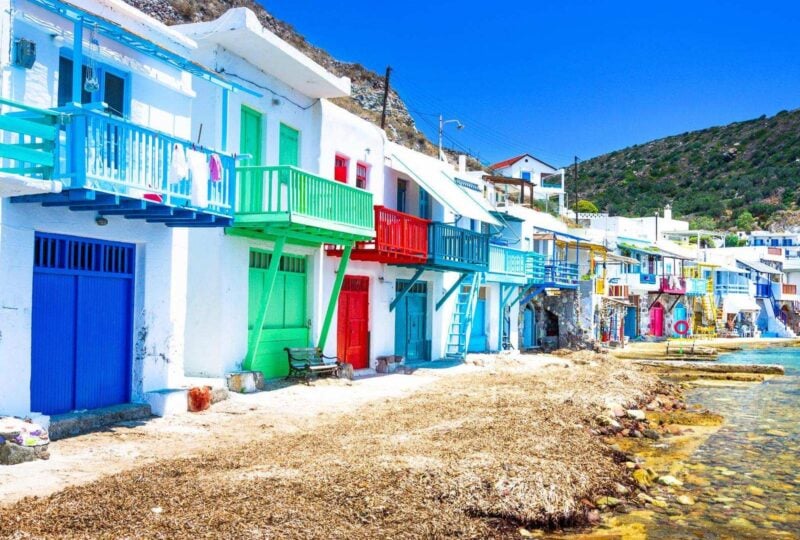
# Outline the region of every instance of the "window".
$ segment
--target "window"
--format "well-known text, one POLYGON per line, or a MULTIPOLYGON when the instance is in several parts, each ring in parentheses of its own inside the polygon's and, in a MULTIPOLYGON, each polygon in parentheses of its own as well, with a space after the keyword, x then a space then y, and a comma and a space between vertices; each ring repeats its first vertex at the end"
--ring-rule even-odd
POLYGON ((368 171, 368 165, 364 163, 358 162, 356 168, 356 187, 363 189, 367 189, 368 171))
POLYGON ((521 174, 521 179, 526 180, 524 181, 530 182, 531 180, 531 172, 529 171, 522 171, 521 174))
MULTIPOLYGON (((126 75, 104 65, 96 64, 94 70, 100 84, 99 90, 92 92, 87 92, 82 85, 81 98, 81 103, 105 102, 108 106, 107 113, 123 118, 127 114, 128 106, 128 84, 126 75)), ((62 107, 72 101, 73 63, 72 59, 62 55, 59 59, 58 100, 58 106, 62 107)), ((85 64, 82 68, 82 80, 86 79, 89 73, 89 67, 85 64)))
POLYGON ((426 219, 431 219, 430 195, 425 190, 421 188, 419 194, 419 217, 426 219))
POLYGON ((406 203, 407 185, 407 181, 403 179, 398 179, 397 184, 397 211, 402 212, 406 212, 406 203))
POLYGON ((339 182, 347 184, 348 171, 349 159, 341 155, 337 154, 335 158, 334 173, 334 179, 339 182))

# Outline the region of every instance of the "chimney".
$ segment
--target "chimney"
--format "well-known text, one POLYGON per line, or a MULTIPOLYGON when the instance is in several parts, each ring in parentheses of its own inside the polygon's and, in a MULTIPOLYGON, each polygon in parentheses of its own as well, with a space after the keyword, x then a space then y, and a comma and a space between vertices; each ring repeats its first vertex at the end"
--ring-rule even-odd
POLYGON ((466 159, 467 159, 466 155, 462 154, 458 156, 458 172, 462 174, 466 172, 466 159))
POLYGON ((671 222, 672 220, 672 213, 671 204, 666 204, 664 208, 663 214, 663 218, 665 222, 671 222))

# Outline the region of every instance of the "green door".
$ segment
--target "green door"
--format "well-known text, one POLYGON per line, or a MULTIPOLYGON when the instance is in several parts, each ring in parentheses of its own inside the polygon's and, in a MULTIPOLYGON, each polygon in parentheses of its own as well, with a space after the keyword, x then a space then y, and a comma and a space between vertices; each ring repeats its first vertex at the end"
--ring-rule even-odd
POLYGON ((267 379, 288 375, 288 364, 284 347, 309 347, 309 332, 306 308, 307 282, 305 257, 283 254, 267 309, 267 314, 261 334, 257 357, 252 358, 254 328, 263 308, 261 304, 263 289, 272 254, 251 249, 250 256, 249 281, 248 341, 249 345, 248 359, 245 363, 245 369, 261 371, 267 379))
POLYGON ((299 131, 281 123, 280 127, 279 150, 279 165, 284 165, 299 166, 300 161, 299 144, 299 131))
MULTIPOLYGON (((243 105, 241 111, 240 134, 240 154, 250 154, 251 159, 241 160, 241 165, 262 165, 263 133, 263 117, 261 113, 243 105)), ((263 197, 262 183, 259 176, 254 172, 245 172, 240 175, 241 183, 237 192, 241 210, 247 212, 258 212, 261 208, 263 197)))

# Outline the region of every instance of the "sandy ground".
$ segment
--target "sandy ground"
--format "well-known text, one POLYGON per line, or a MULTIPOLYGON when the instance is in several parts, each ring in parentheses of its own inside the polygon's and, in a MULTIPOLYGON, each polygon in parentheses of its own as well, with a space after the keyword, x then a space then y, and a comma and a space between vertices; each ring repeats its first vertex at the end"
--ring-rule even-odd
MULTIPOLYGON (((53 442, 50 446, 51 459, 0 468, 0 506, 10 504, 26 496, 45 496, 70 486, 84 484, 102 477, 161 460, 189 456, 215 446, 236 445, 289 433, 305 431, 335 416, 368 410, 370 405, 406 397, 443 379, 493 370, 491 358, 476 357, 478 365, 474 363, 455 365, 435 362, 410 374, 396 374, 358 378, 354 381, 318 380, 309 385, 273 383, 268 391, 247 395, 231 394, 230 399, 216 404, 206 411, 144 421, 118 424, 104 430, 53 442)), ((564 359, 546 355, 526 356, 525 368, 533 371, 554 363, 565 363, 564 359)))

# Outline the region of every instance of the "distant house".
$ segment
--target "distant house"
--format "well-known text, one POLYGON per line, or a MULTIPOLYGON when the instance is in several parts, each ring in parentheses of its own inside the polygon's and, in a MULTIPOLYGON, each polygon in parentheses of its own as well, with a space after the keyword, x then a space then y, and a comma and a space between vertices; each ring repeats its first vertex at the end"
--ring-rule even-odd
POLYGON ((560 209, 564 207, 564 171, 553 166, 541 160, 530 154, 523 154, 495 163, 489 167, 495 175, 524 180, 533 184, 534 199, 543 200, 557 196, 560 209))

